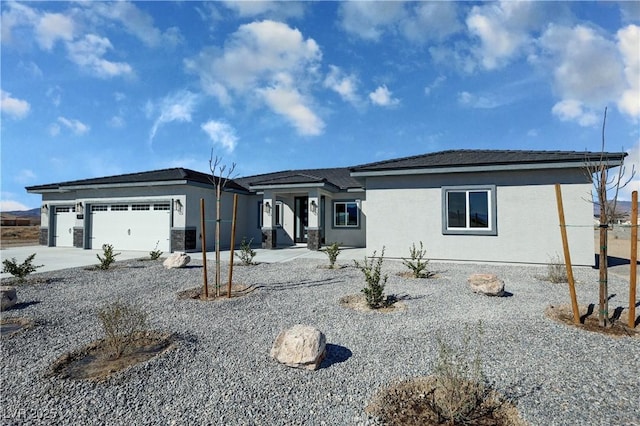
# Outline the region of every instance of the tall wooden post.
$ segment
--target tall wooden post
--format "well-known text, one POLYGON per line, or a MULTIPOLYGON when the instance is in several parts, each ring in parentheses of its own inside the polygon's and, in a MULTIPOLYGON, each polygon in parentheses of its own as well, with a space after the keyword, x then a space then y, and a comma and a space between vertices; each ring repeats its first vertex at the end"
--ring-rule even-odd
POLYGON ((232 229, 231 232, 230 257, 229 274, 228 278, 227 295, 228 298, 231 298, 231 292, 233 272, 234 258, 235 238, 236 228, 237 206, 238 194, 234 194, 233 201, 232 229))
POLYGON ((636 295, 637 267, 638 248, 637 244, 638 234, 638 191, 633 191, 632 194, 631 230, 631 242, 630 265, 630 280, 628 325, 631 329, 635 327, 636 313, 635 315, 636 295))
POLYGON ((220 256, 220 228, 221 218, 220 214, 221 194, 221 186, 219 183, 216 187, 216 235, 215 252, 216 260, 215 283, 215 287, 216 289, 215 294, 216 298, 220 296, 220 256))
POLYGON ((203 292, 205 299, 208 298, 208 283, 207 272, 206 249, 206 240, 205 217, 205 203, 203 198, 201 198, 200 201, 201 228, 201 241, 203 261, 203 292))
POLYGON ((607 173, 605 166, 601 165, 599 188, 600 215, 599 234, 600 245, 599 256, 599 325, 602 327, 607 327, 609 318, 608 315, 608 263, 607 254, 608 234, 607 205, 607 195, 606 191, 607 173))
POLYGON ((561 234, 562 239, 565 263, 567 271, 568 282, 572 307, 574 323, 576 324, 580 324, 580 317, 576 293, 569 248, 563 206, 561 190, 560 184, 555 184, 555 188, 557 203, 561 234))

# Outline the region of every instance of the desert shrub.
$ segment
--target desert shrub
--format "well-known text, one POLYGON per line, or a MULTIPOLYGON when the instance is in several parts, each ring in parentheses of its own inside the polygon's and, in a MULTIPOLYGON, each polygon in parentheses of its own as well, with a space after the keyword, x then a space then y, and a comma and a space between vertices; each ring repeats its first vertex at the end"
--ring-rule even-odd
POLYGON ((545 279, 553 283, 564 283, 568 282, 568 279, 566 265, 560 256, 556 254, 556 256, 551 257, 549 262, 547 266, 547 275, 545 279))
POLYGON ((239 258, 243 265, 253 265, 253 259, 257 253, 251 248, 251 244, 254 238, 251 238, 248 242, 245 237, 241 240, 240 251, 235 253, 235 256, 239 258))
POLYGON ((329 261, 329 269, 333 269, 338 256, 341 252, 339 243, 335 242, 333 242, 333 243, 324 248, 322 251, 326 253, 328 257, 329 261))
POLYGON ((479 410, 489 395, 490 388, 486 384, 486 379, 483 372, 480 352, 483 329, 481 321, 473 331, 466 325, 460 344, 456 346, 446 342, 439 332, 436 337, 438 352, 434 365, 435 387, 427 401, 430 409, 439 417, 440 421, 450 424, 467 424, 471 419, 471 415, 479 410))
POLYGON ((102 248, 104 257, 102 257, 97 253, 97 257, 101 263, 97 267, 102 270, 108 270, 111 264, 115 262, 115 257, 121 253, 114 253, 112 244, 103 244, 102 248))
POLYGON ((98 316, 106 336, 106 342, 109 348, 111 357, 117 360, 133 343, 137 333, 145 331, 147 327, 147 314, 141 308, 118 301, 107 305, 98 311, 98 316))
POLYGON ((150 251, 149 255, 150 255, 151 260, 156 260, 160 258, 160 257, 163 253, 162 251, 158 250, 159 241, 157 241, 154 250, 150 251))
POLYGON ((28 275, 44 265, 33 265, 33 261, 37 253, 34 253, 30 255, 20 264, 17 263, 16 258, 6 259, 2 262, 3 266, 2 273, 10 273, 13 277, 17 278, 20 283, 23 283, 28 275))
POLYGON ((412 247, 410 249, 410 258, 402 258, 403 262, 402 263, 410 269, 412 273, 415 278, 428 278, 434 275, 432 272, 428 271, 427 267, 428 267, 429 260, 425 259, 426 251, 423 247, 422 241, 419 241, 420 246, 419 250, 415 245, 415 243, 412 243, 412 247))
POLYGON ((369 307, 376 309, 384 306, 385 302, 384 288, 388 278, 387 274, 382 277, 381 272, 385 248, 383 247, 380 257, 376 258, 376 251, 374 251, 370 261, 366 258, 366 255, 362 264, 354 260, 354 265, 364 273, 367 286, 361 290, 364 294, 369 307))

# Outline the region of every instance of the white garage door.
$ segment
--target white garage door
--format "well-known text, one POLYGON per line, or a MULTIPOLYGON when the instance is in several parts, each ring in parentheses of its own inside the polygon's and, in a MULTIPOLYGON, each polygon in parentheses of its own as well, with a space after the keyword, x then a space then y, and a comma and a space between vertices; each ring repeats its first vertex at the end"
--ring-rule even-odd
POLYGON ((114 249, 125 250, 153 251, 156 247, 165 253, 169 252, 170 238, 170 202, 159 202, 157 203, 129 203, 96 205, 91 205, 91 248, 100 250, 103 244, 112 244, 114 249))
POLYGON ((54 236, 53 245, 59 247, 73 247, 73 228, 75 225, 76 219, 75 208, 72 206, 55 206, 54 227, 54 236))

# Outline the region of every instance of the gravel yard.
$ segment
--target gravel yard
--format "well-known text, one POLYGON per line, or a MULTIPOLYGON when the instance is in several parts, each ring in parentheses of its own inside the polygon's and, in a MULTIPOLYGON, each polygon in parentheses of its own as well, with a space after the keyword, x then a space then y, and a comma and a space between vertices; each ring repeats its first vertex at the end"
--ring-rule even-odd
MULTIPOLYGON (((543 315, 547 305, 569 303, 567 286, 538 280, 547 270, 543 267, 433 263, 430 268, 439 272, 436 279, 420 280, 399 278, 396 273, 407 269, 399 262, 385 261, 384 269, 389 275, 386 293, 405 297, 406 310, 391 313, 359 312, 339 306, 340 296, 358 293, 365 283, 360 271, 352 267, 330 270, 318 267, 327 261, 300 259, 290 262, 234 267, 234 283, 257 286, 255 291, 242 298, 207 302, 177 299, 176 292, 201 285, 202 269, 196 260, 181 270, 165 270, 159 262, 126 261, 109 271, 91 271, 79 268, 36 275, 55 279, 50 283, 18 287, 19 308, 4 312, 2 318, 27 317, 36 325, 2 341, 1 424, 109 424, 342 425, 375 424, 363 411, 376 391, 395 380, 430 374, 436 354, 435 331, 440 331, 452 341, 460 337, 465 326, 484 321, 483 354, 485 372, 497 390, 513 399, 523 418, 533 425, 640 425, 640 338, 618 338, 580 330, 552 321, 543 315), (148 312, 151 329, 178 333, 178 347, 99 383, 44 377, 48 367, 60 356, 103 337, 96 313, 100 307, 117 299, 138 302, 148 312), (327 335, 328 357, 317 372, 284 367, 269 358, 269 350, 279 331, 298 323, 315 325, 327 335), (511 297, 491 298, 469 292, 466 277, 475 272, 497 273, 511 297)), ((598 303, 598 271, 590 269, 576 269, 577 289, 580 304, 598 303)), ((628 303, 628 282, 622 277, 610 276, 610 310, 628 303)), ((209 263, 210 282, 215 268, 209 263)), ((223 265, 224 278, 229 264, 223 265)))

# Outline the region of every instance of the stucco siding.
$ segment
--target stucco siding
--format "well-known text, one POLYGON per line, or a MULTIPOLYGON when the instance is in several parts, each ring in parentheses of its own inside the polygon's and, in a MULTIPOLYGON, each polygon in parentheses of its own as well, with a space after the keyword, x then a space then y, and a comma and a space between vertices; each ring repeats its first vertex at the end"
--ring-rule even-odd
POLYGON ((407 177, 367 178, 367 248, 369 254, 386 246, 386 257, 407 257, 412 243, 422 241, 427 249, 427 257, 440 260, 539 263, 544 264, 549 262, 550 257, 562 253, 562 247, 556 203, 554 182, 561 183, 572 260, 575 265, 592 265, 594 261, 592 222, 592 205, 589 201, 591 185, 579 170, 565 171, 479 174, 430 175, 407 177), (442 218, 443 203, 442 186, 466 186, 470 185, 495 185, 496 201, 497 235, 443 235, 442 218))

